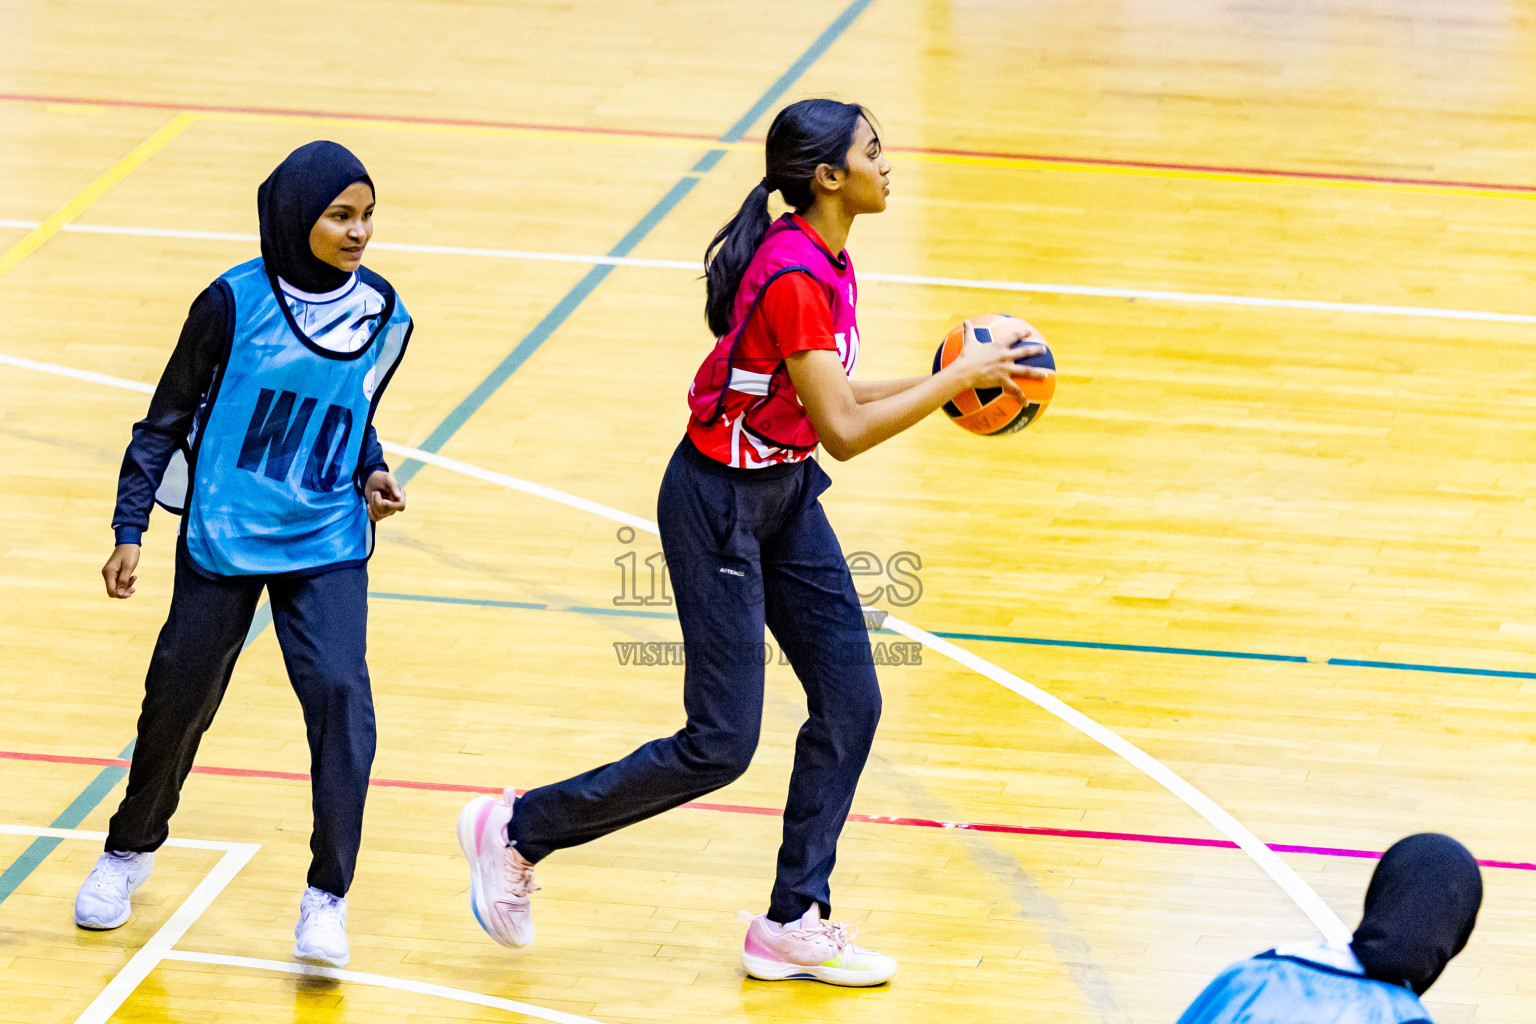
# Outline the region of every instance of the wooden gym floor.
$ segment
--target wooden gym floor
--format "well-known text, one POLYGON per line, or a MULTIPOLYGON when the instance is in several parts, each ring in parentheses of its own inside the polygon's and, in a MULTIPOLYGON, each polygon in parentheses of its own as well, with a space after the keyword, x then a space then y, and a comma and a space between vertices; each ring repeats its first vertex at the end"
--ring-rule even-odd
POLYGON ((1528 1021, 1536 1011, 1536 745, 1536 432, 1536 150, 1536 5, 1527 0, 1159 0, 1155 2, 736 2, 227 4, 0 0, 0 554, 0 992, 9 1022, 138 1021, 1170 1021, 1224 963, 1318 931, 1299 906, 1313 890, 1351 927, 1376 852, 1410 831, 1449 831, 1489 864, 1480 928, 1428 1000, 1441 1022, 1528 1021), (762 747, 752 771, 720 795, 545 862, 536 945, 518 954, 493 945, 470 918, 453 817, 470 792, 540 784, 614 757, 680 724, 678 668, 620 663, 624 644, 678 639, 665 606, 614 606, 627 554, 645 577, 653 536, 475 473, 506 474, 645 518, 682 423, 685 385, 708 343, 693 261, 761 172, 760 134, 784 101, 828 93, 870 105, 896 165, 890 211, 854 227, 868 378, 920 373, 945 329, 968 312, 1012 310, 1044 330, 1062 366, 1056 406, 1022 437, 970 438, 938 418, 845 465, 825 500, 848 552, 920 558, 916 604, 876 604, 984 659, 967 668, 930 643, 919 664, 882 668, 887 710, 833 879, 837 914, 903 965, 889 988, 861 993, 743 979, 734 910, 764 905, 801 696, 787 668, 772 666, 762 747), (319 136, 348 144, 373 172, 381 201, 371 264, 398 285, 419 327, 377 421, 382 436, 471 466, 409 465, 410 510, 379 530, 370 640, 381 736, 359 873, 349 900, 354 974, 334 979, 284 973, 307 855, 306 743, 270 628, 255 633, 190 781, 167 846, 128 926, 102 935, 74 929, 70 903, 118 797, 147 657, 168 602, 174 519, 156 513, 133 601, 108 604, 99 583, 120 453, 196 291, 255 250, 254 187, 290 148, 319 136), (1135 745, 1282 852, 1268 873, 1171 790, 995 678, 1033 683, 1135 745))

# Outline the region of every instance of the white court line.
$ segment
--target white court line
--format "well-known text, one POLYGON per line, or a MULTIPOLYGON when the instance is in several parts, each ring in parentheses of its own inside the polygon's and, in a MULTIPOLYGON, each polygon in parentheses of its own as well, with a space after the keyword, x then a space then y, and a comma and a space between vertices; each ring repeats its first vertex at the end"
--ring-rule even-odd
MULTIPOLYGON (((156 966, 166 960, 242 967, 320 977, 411 992, 505 1010, 557 1024, 602 1024, 594 1019, 465 990, 380 975, 229 955, 180 951, 172 948, 260 849, 258 844, 170 838, 163 844, 167 847, 221 851, 223 856, 161 928, 140 949, 76 1019, 75 1024, 106 1024, 156 966)), ((102 842, 107 833, 97 831, 0 824, 0 834, 102 842)))
MULTIPOLYGON (((1448 308, 1341 302, 1135 288, 1108 287, 867 272, 860 275, 864 281, 1008 292, 1142 300, 1205 305, 1232 305, 1244 307, 1536 325, 1536 315, 1448 308)), ((533 261, 683 270, 702 273, 701 261, 659 259, 505 249, 381 242, 372 242, 371 247, 378 250, 533 261)), ((250 234, 68 223, 61 229, 66 232, 191 240, 256 243, 259 236, 250 234)), ((35 229, 36 222, 0 219, 0 228, 35 229)))
POLYGON ((155 387, 140 382, 86 370, 79 369, 12 356, 0 354, 0 364, 108 386, 152 395, 155 387))
MULTIPOLYGON (((222 851, 223 855, 172 915, 128 961, 76 1020, 74 1024, 105 1024, 183 936, 260 848, 258 844, 173 839, 164 844, 171 847, 222 851)), ((103 841, 106 833, 83 830, 7 825, 0 824, 0 834, 69 839, 103 841)))
MULTIPOLYGON (((46 838, 105 841, 108 833, 88 830, 0 824, 0 834, 19 835, 46 838)), ((168 838, 163 845, 172 847, 226 852, 249 845, 253 853, 260 848, 258 844, 242 844, 219 841, 168 838)))
POLYGON ((1353 935, 1326 903, 1273 851, 1223 808, 1163 763, 1108 728, 1058 698, 960 646, 887 613, 881 625, 935 651, 1001 685, 1067 723, 1119 756, 1180 799, 1248 854, 1297 905, 1330 942, 1347 945, 1353 935))
MULTIPOLYGON (((383 450, 450 471, 539 497, 654 533, 657 529, 654 522, 596 502, 574 496, 539 484, 487 470, 477 466, 396 443, 381 440, 383 450)), ((1 354, 0 364, 152 395, 153 386, 119 377, 1 354)))
POLYGON ((870 273, 859 275, 867 280, 896 283, 1031 293, 1148 300, 1181 303, 1220 305, 1360 314, 1524 324, 1536 324, 1536 315, 1505 313, 1447 308, 1355 303, 1143 289, 1068 285, 1032 282, 995 281, 911 275, 870 273))
POLYGON ((591 1018, 461 989, 388 976, 342 969, 318 967, 297 963, 220 954, 179 951, 166 952, 164 960, 231 966, 313 977, 320 977, 426 995, 491 1008, 501 1009, 557 1024, 601 1024, 591 1018))
MULTIPOLYGON (((1329 941, 1345 945, 1353 934, 1307 883, 1234 817, 1167 766, 1111 730, 1052 695, 1004 669, 951 642, 935 636, 888 614, 884 624, 1008 689, 1070 725, 1118 755, 1187 804, 1245 852, 1286 893, 1329 941)), ((537 484, 450 459, 386 442, 384 447, 453 471, 551 500, 655 534, 659 532, 655 522, 537 484)), ((76 378, 84 371, 27 361, 29 369, 76 378)), ((145 386, 128 381, 136 392, 145 386)), ((103 382, 121 379, 97 375, 103 382)), ((5 356, 0 360, 18 365, 5 356)))
POLYGON ((254 844, 225 844, 228 849, 211 871, 202 880, 172 916, 128 962, 76 1020, 75 1024, 106 1024, 137 987, 154 969, 260 848, 254 844))
MULTIPOLYGON (((402 455, 420 462, 555 502, 652 533, 658 533, 657 524, 653 521, 586 499, 539 484, 485 469, 468 463, 387 441, 380 441, 385 452, 402 455)), ((1 355, 0 361, 7 361, 1 355)))
MULTIPOLYGON (((541 251, 382 242, 371 242, 369 247, 376 250, 413 253, 584 264, 691 270, 702 273, 702 264, 699 260, 690 261, 545 252, 541 251)), ((98 225, 72 224, 62 229, 78 233, 187 240, 259 243, 259 236, 254 234, 190 230, 98 225)), ((38 224, 22 221, 0 220, 0 228, 35 228, 38 224)))

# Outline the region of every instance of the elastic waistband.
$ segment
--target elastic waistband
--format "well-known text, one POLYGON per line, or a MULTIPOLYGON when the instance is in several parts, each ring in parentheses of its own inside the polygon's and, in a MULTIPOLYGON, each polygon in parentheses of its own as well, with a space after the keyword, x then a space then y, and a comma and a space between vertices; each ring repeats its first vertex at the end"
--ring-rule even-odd
POLYGON ((810 458, 791 463, 783 463, 757 468, 739 468, 726 465, 700 451, 686 432, 677 449, 679 454, 700 470, 740 481, 775 481, 804 471, 805 466, 813 462, 810 458))

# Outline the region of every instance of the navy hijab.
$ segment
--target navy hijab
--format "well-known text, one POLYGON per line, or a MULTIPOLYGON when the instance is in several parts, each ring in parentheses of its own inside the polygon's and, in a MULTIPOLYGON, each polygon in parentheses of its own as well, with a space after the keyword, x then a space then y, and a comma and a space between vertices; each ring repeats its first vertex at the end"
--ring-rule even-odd
POLYGON ((374 185, 360 161, 348 149, 331 141, 315 141, 295 149, 257 189, 261 250, 267 269, 300 290, 313 293, 329 292, 345 284, 350 274, 317 258, 310 249, 309 238, 314 225, 337 196, 356 181, 374 185))
POLYGON ((1399 841, 1386 851, 1372 876, 1365 898, 1364 916, 1350 946, 1370 978, 1408 987, 1417 994, 1423 994, 1439 976, 1448 962, 1465 947, 1474 927, 1482 896, 1482 882, 1477 861, 1463 845, 1447 836, 1438 834, 1416 834, 1399 841))

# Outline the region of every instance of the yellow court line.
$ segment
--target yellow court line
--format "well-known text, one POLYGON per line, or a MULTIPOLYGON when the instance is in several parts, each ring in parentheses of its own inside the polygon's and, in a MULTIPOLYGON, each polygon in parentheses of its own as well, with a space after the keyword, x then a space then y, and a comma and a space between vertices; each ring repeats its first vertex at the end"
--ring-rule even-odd
POLYGON ((75 196, 59 210, 0 256, 0 276, 7 272, 29 254, 42 245, 104 195, 116 184, 182 133, 197 119, 197 115, 182 112, 147 139, 90 185, 75 196))

